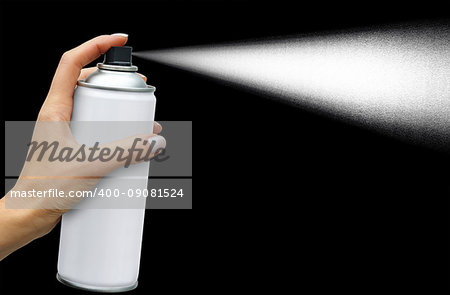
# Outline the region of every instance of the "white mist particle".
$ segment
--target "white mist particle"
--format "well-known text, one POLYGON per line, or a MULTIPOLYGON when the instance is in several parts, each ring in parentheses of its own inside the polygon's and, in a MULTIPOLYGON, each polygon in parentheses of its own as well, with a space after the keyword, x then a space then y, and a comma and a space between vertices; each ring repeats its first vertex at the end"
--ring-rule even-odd
POLYGON ((201 46, 161 50, 135 53, 136 56, 231 82, 241 86, 250 87, 291 102, 299 106, 329 114, 386 133, 448 149, 450 142, 450 31, 446 26, 427 28, 415 28, 369 31, 347 34, 273 40, 214 46, 201 46))

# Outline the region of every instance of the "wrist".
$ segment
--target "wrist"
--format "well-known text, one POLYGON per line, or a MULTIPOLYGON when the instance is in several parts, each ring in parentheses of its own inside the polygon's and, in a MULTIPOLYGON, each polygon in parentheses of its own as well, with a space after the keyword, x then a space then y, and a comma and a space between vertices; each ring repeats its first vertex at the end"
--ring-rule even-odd
POLYGON ((52 230, 59 220, 61 215, 49 211, 44 209, 10 209, 6 208, 6 197, 0 199, 0 224, 2 225, 0 229, 0 260, 21 247, 38 238, 43 236, 52 230))

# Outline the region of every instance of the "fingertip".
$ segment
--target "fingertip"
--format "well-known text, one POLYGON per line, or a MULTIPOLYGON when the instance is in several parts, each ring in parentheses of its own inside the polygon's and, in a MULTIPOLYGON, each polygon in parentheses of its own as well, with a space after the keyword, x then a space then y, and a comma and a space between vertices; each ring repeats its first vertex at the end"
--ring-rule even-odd
POLYGON ((158 134, 162 131, 162 127, 158 122, 154 122, 153 128, 153 132, 154 134, 158 134))
POLYGON ((86 68, 82 69, 80 74, 78 80, 83 80, 98 69, 97 67, 88 67, 90 68, 86 68))
POLYGON ((146 83, 147 81, 147 77, 145 75, 138 73, 137 73, 146 83))
POLYGON ((163 136, 159 135, 155 135, 153 134, 149 137, 145 139, 149 142, 151 142, 155 145, 153 145, 153 150, 156 151, 160 150, 161 149, 165 149, 166 145, 166 140, 163 136))
POLYGON ((122 33, 115 33, 110 35, 109 34, 109 38, 112 38, 112 42, 111 46, 122 46, 126 44, 128 40, 128 34, 122 33))

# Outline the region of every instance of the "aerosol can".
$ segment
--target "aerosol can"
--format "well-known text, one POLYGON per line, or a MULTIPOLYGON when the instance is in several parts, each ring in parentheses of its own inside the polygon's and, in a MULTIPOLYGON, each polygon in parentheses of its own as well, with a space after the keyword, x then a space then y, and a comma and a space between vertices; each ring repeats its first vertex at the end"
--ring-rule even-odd
MULTIPOLYGON (((62 218, 57 279, 64 284, 74 287, 93 291, 106 292, 121 292, 136 288, 139 268, 145 207, 145 200, 139 209, 79 209, 71 210, 64 214, 62 218)), ((146 84, 144 80, 137 74, 137 67, 131 64, 132 47, 112 47, 105 55, 104 62, 97 65, 99 69, 84 80, 79 81, 74 93, 74 104, 71 124, 79 122, 102 122, 141 121, 150 122, 154 120, 154 116, 156 99, 154 95, 155 88, 146 84)), ((145 162, 131 166, 128 170, 120 169, 111 176, 102 179, 97 185, 97 189, 106 188, 114 182, 114 178, 133 173, 133 188, 147 189, 149 162, 145 162)), ((73 135, 78 141, 83 141, 82 130, 72 130, 73 135)), ((130 188, 122 187, 125 191, 130 188)))

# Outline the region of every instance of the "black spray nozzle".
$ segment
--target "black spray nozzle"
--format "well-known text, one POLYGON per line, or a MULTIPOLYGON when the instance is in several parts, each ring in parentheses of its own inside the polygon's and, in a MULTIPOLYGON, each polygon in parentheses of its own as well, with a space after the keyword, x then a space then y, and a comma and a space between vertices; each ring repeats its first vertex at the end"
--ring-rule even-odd
POLYGON ((124 47, 112 47, 106 52, 103 63, 109 65, 127 66, 131 66, 132 64, 132 47, 126 46, 122 46, 124 47))

